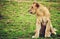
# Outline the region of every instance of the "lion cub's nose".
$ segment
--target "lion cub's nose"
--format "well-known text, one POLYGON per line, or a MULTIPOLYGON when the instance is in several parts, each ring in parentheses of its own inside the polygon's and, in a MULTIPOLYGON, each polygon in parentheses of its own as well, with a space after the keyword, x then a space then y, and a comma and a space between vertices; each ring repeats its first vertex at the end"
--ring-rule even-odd
POLYGON ((32 15, 32 11, 31 10, 27 11, 30 12, 32 15))

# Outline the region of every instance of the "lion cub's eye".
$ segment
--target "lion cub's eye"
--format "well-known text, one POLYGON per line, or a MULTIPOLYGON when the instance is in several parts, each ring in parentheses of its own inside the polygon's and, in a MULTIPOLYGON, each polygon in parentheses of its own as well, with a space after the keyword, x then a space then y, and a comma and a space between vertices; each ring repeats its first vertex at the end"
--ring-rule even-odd
POLYGON ((32 6, 32 8, 33 8, 33 7, 32 6))

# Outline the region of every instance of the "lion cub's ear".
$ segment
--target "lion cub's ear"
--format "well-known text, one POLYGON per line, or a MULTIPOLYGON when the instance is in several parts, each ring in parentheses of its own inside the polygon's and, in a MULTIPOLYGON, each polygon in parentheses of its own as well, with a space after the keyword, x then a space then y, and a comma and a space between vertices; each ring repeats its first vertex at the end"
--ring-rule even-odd
POLYGON ((36 2, 36 6, 38 9, 40 5, 37 3, 36 2))
POLYGON ((38 8, 39 8, 39 4, 35 2, 32 3, 37 5, 34 5, 38 8))

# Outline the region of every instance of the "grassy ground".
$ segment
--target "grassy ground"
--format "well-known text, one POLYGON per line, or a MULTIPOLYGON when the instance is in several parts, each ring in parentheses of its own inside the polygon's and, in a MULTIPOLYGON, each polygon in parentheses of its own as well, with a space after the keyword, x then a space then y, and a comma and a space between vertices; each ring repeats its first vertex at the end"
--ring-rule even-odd
MULTIPOLYGON (((36 16, 35 15, 31 15, 28 11, 29 7, 33 2, 11 2, 7 1, 4 1, 0 2, 0 39, 33 39, 31 37, 34 33, 35 25, 36 21, 35 23, 36 19, 36 16)), ((53 28, 54 26, 57 30, 58 28, 57 35, 55 35, 49 38, 47 38, 41 37, 37 39, 60 39, 60 36, 56 36, 59 35, 60 35, 60 4, 59 3, 51 2, 52 3, 48 2, 41 2, 42 4, 46 5, 49 9, 50 7, 51 17, 53 28)), ((39 2, 39 3, 40 3, 40 2, 39 2)))

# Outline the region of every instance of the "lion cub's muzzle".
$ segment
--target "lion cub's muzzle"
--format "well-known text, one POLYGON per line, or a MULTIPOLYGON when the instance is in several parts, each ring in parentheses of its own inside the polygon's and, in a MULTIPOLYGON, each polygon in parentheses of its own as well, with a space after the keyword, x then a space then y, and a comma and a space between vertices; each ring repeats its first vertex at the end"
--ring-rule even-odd
POLYGON ((30 10, 27 11, 31 14, 32 14, 32 11, 30 10))

